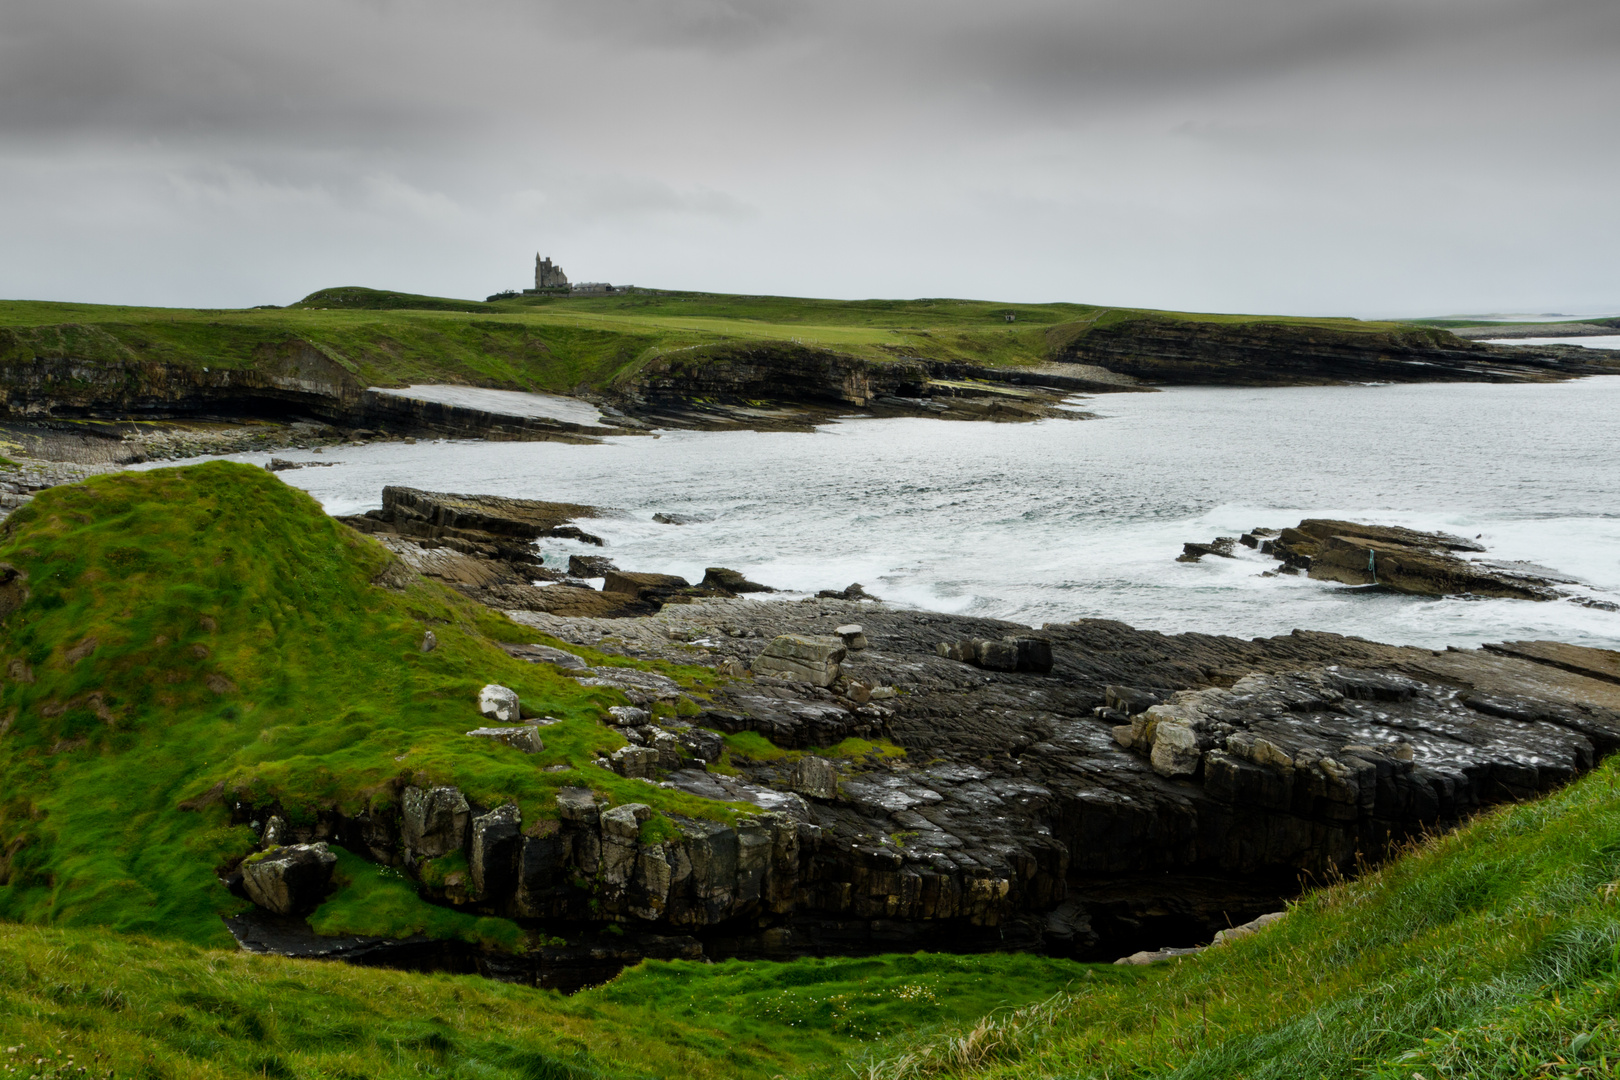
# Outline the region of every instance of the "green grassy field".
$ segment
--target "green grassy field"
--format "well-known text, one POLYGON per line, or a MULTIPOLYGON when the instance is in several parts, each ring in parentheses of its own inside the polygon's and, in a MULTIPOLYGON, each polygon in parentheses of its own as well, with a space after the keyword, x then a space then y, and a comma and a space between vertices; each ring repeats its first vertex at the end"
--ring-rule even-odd
POLYGON ((1094 329, 1141 319, 1282 325, 1350 333, 1387 332, 1411 327, 1355 320, 1158 312, 1067 304, 1030 305, 947 299, 845 301, 684 293, 636 294, 579 298, 527 297, 490 303, 418 296, 352 287, 324 290, 286 308, 231 310, 160 309, 25 301, 0 301, 0 364, 40 357, 69 357, 96 362, 138 359, 197 367, 241 368, 256 365, 290 342, 309 342, 367 386, 446 382, 558 392, 605 388, 627 379, 663 355, 782 341, 826 349, 872 361, 914 357, 989 366, 1044 364, 1057 349, 1094 329))

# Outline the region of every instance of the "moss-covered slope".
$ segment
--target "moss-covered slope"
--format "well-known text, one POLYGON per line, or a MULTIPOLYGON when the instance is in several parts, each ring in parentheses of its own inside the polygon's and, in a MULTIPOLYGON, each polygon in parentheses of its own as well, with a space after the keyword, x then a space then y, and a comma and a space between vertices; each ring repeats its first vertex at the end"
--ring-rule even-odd
MULTIPOLYGON (((6 521, 0 551, 9 582, 0 587, 0 670, 0 917, 60 925, 100 924, 216 944, 230 940, 217 916, 241 906, 218 882, 215 871, 252 851, 254 834, 229 822, 229 802, 278 800, 294 817, 336 807, 349 812, 395 798, 399 783, 453 784, 488 805, 515 800, 528 822, 556 816, 555 791, 565 785, 591 786, 615 802, 635 801, 696 817, 728 818, 731 807, 621 778, 590 763, 624 741, 597 720, 621 695, 509 657, 493 639, 532 640, 534 635, 443 589, 419 581, 402 593, 371 584, 392 558, 384 549, 329 518, 311 498, 261 470, 224 462, 188 468, 112 475, 48 491, 6 521), (479 723, 475 694, 489 681, 514 687, 530 707, 563 721, 546 728, 545 751, 529 756, 464 734, 479 723), (431 653, 418 648, 428 628, 440 643, 431 653)), ((371 925, 373 932, 410 931, 433 913, 399 882, 398 925, 371 925)), ((499 927, 476 928, 434 924, 447 935, 501 938, 499 927)), ((706 670, 664 667, 693 687, 706 670)))

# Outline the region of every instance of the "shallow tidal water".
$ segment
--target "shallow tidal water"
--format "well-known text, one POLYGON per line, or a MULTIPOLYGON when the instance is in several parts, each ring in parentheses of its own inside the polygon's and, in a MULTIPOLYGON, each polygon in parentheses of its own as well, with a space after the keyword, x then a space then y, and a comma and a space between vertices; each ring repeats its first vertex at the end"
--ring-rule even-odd
MULTIPOLYGON (((1620 376, 1541 385, 1436 384, 1267 389, 1190 388, 1074 399, 1097 419, 1000 425, 916 419, 849 419, 810 434, 665 432, 659 437, 615 437, 602 444, 452 442, 341 447, 277 455, 341 465, 280 473, 340 515, 376 508, 384 484, 594 504, 620 513, 582 525, 608 540, 604 552, 626 569, 678 573, 695 581, 709 565, 729 566, 767 584, 803 592, 860 582, 889 602, 1029 623, 1104 616, 1147 628, 1257 636, 1308 628, 1433 647, 1539 637, 1620 649, 1620 614, 1563 602, 1434 600, 1360 592, 1304 578, 1259 576, 1276 563, 1240 547, 1240 559, 1177 563, 1182 544, 1312 517, 1334 517, 1480 536, 1492 559, 1532 561, 1584 580, 1590 594, 1620 601, 1620 376), (679 527, 651 521, 658 511, 697 519, 679 527)), ((588 548, 571 541, 542 543, 548 565, 588 548)), ((260 465, 268 454, 233 455, 260 465)))

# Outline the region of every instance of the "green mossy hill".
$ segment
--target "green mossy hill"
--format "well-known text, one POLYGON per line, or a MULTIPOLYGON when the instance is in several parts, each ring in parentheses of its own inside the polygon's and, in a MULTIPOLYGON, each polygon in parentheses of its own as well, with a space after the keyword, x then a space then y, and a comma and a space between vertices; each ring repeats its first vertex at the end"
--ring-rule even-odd
MULTIPOLYGON (((229 822, 227 803, 281 801, 296 824, 324 809, 358 810, 392 802, 401 783, 452 783, 486 806, 516 800, 528 822, 555 816, 558 787, 587 785, 614 802, 642 801, 661 811, 729 820, 733 807, 620 778, 592 762, 624 741, 597 718, 623 699, 615 690, 582 687, 550 667, 513 660, 494 643, 536 636, 446 590, 419 580, 402 593, 371 584, 393 556, 328 516, 309 496, 258 468, 217 462, 188 468, 116 474, 46 491, 8 519, 0 539, 0 613, 0 918, 63 925, 97 924, 215 944, 230 941, 218 916, 240 908, 215 875, 253 850, 254 834, 229 822), (464 733, 479 724, 476 691, 490 681, 517 689, 527 708, 562 719, 545 729, 545 751, 529 756, 464 733), (431 653, 418 650, 427 628, 440 643, 431 653)), ((459 915, 458 923, 396 889, 367 916, 372 933, 428 925, 448 936, 488 942, 511 941, 511 925, 459 915)), ((663 665, 658 668, 700 694, 710 670, 663 665)), ((339 894, 328 916, 337 933, 359 918, 339 894)), ((350 873, 356 889, 377 885, 350 873)))
POLYGON ((983 1078, 1130 1077, 1412 1080, 1418 1078, 1616 1077, 1620 1070, 1620 762, 1612 759, 1592 774, 1546 799, 1486 813, 1458 832, 1422 843, 1382 869, 1309 895, 1279 925, 1229 946, 1152 967, 1139 983, 1090 985, 1036 1008, 1008 1014, 947 1038, 931 1037, 864 1063, 857 1076, 897 1080, 945 1075, 983 1078))
POLYGON ((670 354, 725 360, 731 347, 789 343, 873 362, 918 358, 983 366, 1020 366, 1046 363, 1090 331, 1133 319, 1264 324, 1357 334, 1390 330, 1395 325, 1346 319, 1306 319, 1151 312, 1076 304, 1016 304, 950 299, 852 301, 667 292, 587 297, 522 297, 485 303, 344 286, 317 292, 285 308, 229 310, 169 309, 20 301, 0 301, 0 367, 37 360, 70 359, 93 363, 157 362, 194 368, 241 369, 270 364, 290 349, 310 346, 366 386, 440 382, 559 392, 599 390, 626 383, 644 366, 670 354))

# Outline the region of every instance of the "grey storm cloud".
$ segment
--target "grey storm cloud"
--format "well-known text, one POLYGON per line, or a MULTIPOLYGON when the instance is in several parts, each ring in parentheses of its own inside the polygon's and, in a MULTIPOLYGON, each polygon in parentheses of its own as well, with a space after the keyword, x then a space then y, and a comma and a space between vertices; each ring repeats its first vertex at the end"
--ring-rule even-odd
POLYGON ((942 0, 594 0, 590 3, 478 0, 452 5, 403 0, 286 0, 252 5, 191 0, 9 0, 0 10, 0 291, 15 296, 216 304, 264 302, 347 281, 468 296, 515 284, 538 246, 582 276, 682 287, 829 295, 967 295, 1224 309, 1411 313, 1537 306, 1620 308, 1620 213, 1609 194, 1620 168, 1620 5, 1608 0, 1018 0, 998 5, 942 0))

